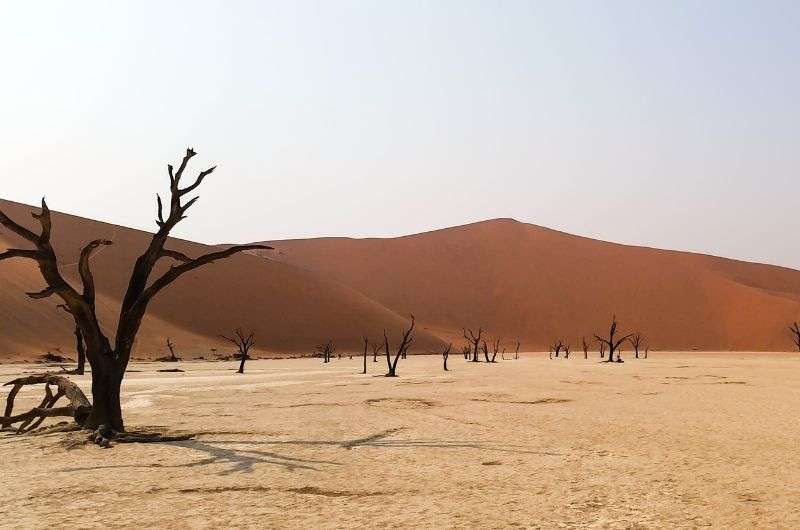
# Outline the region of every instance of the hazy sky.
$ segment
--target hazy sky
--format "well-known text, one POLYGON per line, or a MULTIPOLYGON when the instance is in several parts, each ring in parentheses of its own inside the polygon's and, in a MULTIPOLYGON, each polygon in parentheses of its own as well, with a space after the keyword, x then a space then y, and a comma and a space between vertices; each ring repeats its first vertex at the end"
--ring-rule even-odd
POLYGON ((188 144, 199 152, 193 172, 218 163, 219 169, 201 186, 201 198, 175 235, 209 243, 331 235, 372 236, 399 235, 495 217, 510 217, 574 233, 621 242, 697 251, 800 267, 800 17, 800 2, 675 1, 541 2, 486 1, 154 2, 31 2, 0 0, 0 197, 32 203, 45 193, 53 209, 139 228, 154 229, 155 193, 167 189, 166 163, 176 162, 188 144))

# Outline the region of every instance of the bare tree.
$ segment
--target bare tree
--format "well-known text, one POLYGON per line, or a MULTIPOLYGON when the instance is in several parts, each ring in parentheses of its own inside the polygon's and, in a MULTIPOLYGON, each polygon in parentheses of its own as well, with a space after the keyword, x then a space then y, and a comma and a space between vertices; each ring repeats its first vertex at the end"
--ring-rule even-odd
POLYGON ((605 357, 605 347, 606 349, 605 343, 601 342, 600 344, 599 351, 601 359, 605 357))
POLYGON ((634 349, 635 354, 635 358, 638 359, 639 357, 639 352, 641 347, 643 343, 643 338, 640 332, 636 331, 628 338, 630 343, 634 349))
POLYGON ((364 347, 363 352, 363 374, 367 374, 367 354, 369 346, 369 341, 367 336, 363 336, 364 347))
POLYGON ((191 184, 181 188, 181 179, 189 161, 197 153, 189 147, 176 171, 169 164, 170 192, 169 210, 165 218, 162 199, 157 195, 158 216, 156 222, 158 227, 147 248, 134 264, 126 292, 122 301, 113 348, 96 315, 94 278, 90 266, 90 258, 99 248, 113 244, 109 239, 96 239, 82 249, 77 266, 82 285, 82 293, 65 280, 59 269, 56 254, 51 244, 52 214, 43 198, 40 212, 32 214, 42 227, 38 234, 19 224, 0 211, 0 223, 18 236, 32 245, 33 249, 10 249, 0 254, 0 260, 15 258, 30 259, 37 263, 46 285, 42 291, 27 294, 37 300, 57 294, 69 309, 79 328, 86 348, 86 356, 92 369, 92 410, 88 415, 74 418, 82 427, 99 430, 102 425, 103 440, 125 431, 120 402, 120 388, 142 320, 150 303, 163 289, 188 272, 243 251, 270 248, 264 245, 238 245, 192 258, 178 251, 165 248, 171 230, 187 216, 187 211, 196 202, 197 196, 184 202, 185 196, 196 190, 215 167, 202 171, 191 184), (154 267, 162 259, 171 259, 181 263, 172 267, 150 282, 154 267))
POLYGON ((413 314, 410 317, 410 326, 404 333, 396 354, 392 360, 390 352, 389 340, 385 330, 384 331, 384 349, 386 353, 386 357, 388 366, 388 370, 387 377, 396 377, 396 370, 397 364, 401 356, 407 351, 414 339, 413 334, 415 323, 415 318, 413 314))
POLYGON ((515 354, 514 358, 515 360, 519 358, 519 352, 521 345, 520 341, 516 339, 515 344, 515 354))
POLYGON ((472 362, 479 362, 478 354, 480 346, 482 334, 482 328, 479 327, 477 335, 473 333, 472 329, 464 329, 463 334, 464 338, 471 344, 472 348, 472 362))
POLYGON ((169 337, 166 340, 166 344, 170 354, 168 357, 162 357, 157 359, 157 360, 169 362, 176 362, 180 359, 175 355, 174 348, 174 341, 173 343, 169 337))
POLYGON ((466 344, 462 346, 462 353, 464 357, 464 359, 469 360, 472 352, 472 346, 468 344, 466 344))
POLYGON ((789 329, 792 333, 793 337, 793 341, 798 351, 800 351, 800 328, 796 320, 789 329))
POLYGON ((563 343, 564 358, 567 359, 568 359, 571 352, 571 348, 570 344, 566 343, 564 345, 563 343))
POLYGON ((550 347, 550 357, 553 358, 553 357, 558 358, 560 352, 564 346, 563 342, 560 340, 556 340, 550 347))
POLYGON ((646 346, 645 349, 644 355, 644 359, 647 359, 648 357, 649 347, 646 346))
POLYGON ((585 336, 583 337, 582 338, 582 347, 584 354, 584 359, 588 359, 588 347, 589 349, 585 336))
POLYGON ((496 356, 498 353, 501 347, 501 338, 497 338, 492 344, 492 357, 490 358, 489 359, 487 355, 487 362, 495 363, 496 361, 496 356))
POLYGON ((452 343, 447 344, 449 345, 442 351, 443 365, 443 367, 444 371, 448 371, 447 363, 452 347, 452 343))
POLYGON ((254 342, 254 332, 252 329, 246 337, 240 328, 234 329, 233 336, 218 335, 222 338, 236 345, 238 349, 238 357, 240 357, 240 365, 236 373, 243 374, 244 372, 245 361, 250 358, 248 353, 254 342))
POLYGON ((373 353, 373 362, 377 362, 377 356, 381 353, 383 348, 383 344, 379 342, 375 342, 371 344, 371 348, 373 353))
MULTIPOLYGON (((603 338, 595 334, 594 337, 601 345, 607 345, 609 354, 608 359, 604 362, 614 362, 614 353, 619 349, 622 344, 632 336, 631 334, 619 338, 615 338, 617 331, 618 324, 614 315, 608 333, 608 339, 603 338)), ((617 362, 622 362, 618 354, 617 362)))
MULTIPOLYGON (((85 372, 86 353, 83 339, 80 328, 76 322, 74 332, 76 343, 77 361, 77 365, 74 371, 75 375, 83 375, 85 372)), ((68 314, 72 314, 68 306, 64 304, 58 304, 57 307, 63 310, 68 314)))
POLYGON ((332 340, 328 340, 327 342, 321 345, 316 348, 321 354, 323 358, 323 363, 329 363, 332 357, 336 350, 336 348, 332 340))

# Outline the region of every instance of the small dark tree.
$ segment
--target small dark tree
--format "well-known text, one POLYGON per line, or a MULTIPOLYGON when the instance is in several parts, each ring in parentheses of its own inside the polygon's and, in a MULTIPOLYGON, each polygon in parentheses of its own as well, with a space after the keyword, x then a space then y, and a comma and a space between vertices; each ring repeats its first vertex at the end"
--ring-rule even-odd
POLYGON ((180 359, 175 355, 174 348, 174 344, 169 337, 167 338, 166 339, 166 344, 170 353, 170 356, 166 359, 171 362, 176 362, 180 359))
POLYGON ((648 357, 649 347, 646 346, 645 349, 644 355, 644 359, 647 359, 648 357))
POLYGON ((381 353, 383 348, 383 344, 379 342, 375 342, 371 344, 371 348, 373 353, 373 362, 377 362, 377 358, 380 353, 381 353))
POLYGON ((471 345, 467 344, 463 346, 462 347, 462 353, 463 355, 465 360, 469 360, 471 353, 472 353, 472 349, 471 345))
POLYGON ((415 323, 415 318, 413 314, 410 317, 410 326, 404 333, 396 354, 392 360, 390 352, 389 340, 385 330, 384 331, 384 347, 386 354, 388 369, 387 377, 396 377, 396 370, 397 364, 402 355, 407 351, 414 339, 413 334, 415 323))
POLYGON ((472 345, 472 362, 479 362, 478 352, 479 352, 482 334, 482 328, 479 328, 476 336, 471 329, 464 329, 463 334, 464 338, 472 345))
POLYGON ((449 343, 447 347, 443 350, 442 354, 443 362, 443 367, 444 371, 448 371, 447 363, 449 355, 451 351, 452 347, 452 343, 449 343))
POLYGON ((495 363, 496 361, 496 357, 501 347, 501 338, 497 338, 492 344, 492 354, 491 358, 487 358, 487 362, 495 363))
MULTIPOLYGON (((615 362, 614 355, 623 343, 631 337, 631 333, 620 338, 616 338, 618 324, 614 315, 610 326, 607 339, 601 337, 595 334, 594 337, 601 345, 607 345, 609 354, 606 362, 615 362)), ((622 362, 618 354, 617 362, 622 362)))
POLYGON ((585 336, 583 337, 582 338, 582 347, 584 354, 584 359, 588 359, 588 347, 589 349, 585 336))
POLYGON ((236 328, 234 331, 233 336, 220 335, 220 337, 232 343, 237 346, 240 363, 237 373, 242 374, 244 373, 245 362, 249 359, 249 351, 254 343, 254 332, 252 329, 246 337, 240 328, 236 328))
MULTIPOLYGON (((85 369, 86 353, 83 338, 81 333, 80 326, 76 324, 74 329, 74 333, 76 341, 77 365, 74 373, 77 375, 84 375, 85 369)), ((63 310, 68 314, 72 315, 71 311, 67 305, 59 303, 57 307, 63 310)))
POLYGON ((599 352, 601 359, 605 357, 605 347, 606 349, 605 343, 602 342, 600 343, 599 352))
POLYGON ((515 360, 519 358, 519 352, 521 345, 520 341, 518 340, 516 340, 515 345, 515 354, 514 358, 515 360))
POLYGON ((157 196, 157 221, 158 231, 154 233, 148 247, 136 260, 121 305, 113 346, 97 317, 94 279, 90 265, 91 257, 99 248, 113 244, 107 239, 97 239, 87 244, 81 251, 77 266, 82 288, 75 288, 62 276, 56 254, 51 243, 52 218, 48 206, 43 199, 40 212, 32 214, 42 228, 38 234, 17 223, 0 210, 0 224, 34 247, 29 249, 12 248, 0 253, 0 261, 15 258, 36 261, 46 285, 42 291, 27 294, 36 300, 56 295, 67 305, 80 331, 86 350, 86 358, 92 369, 92 401, 90 413, 72 416, 82 428, 98 430, 93 437, 97 443, 107 444, 110 437, 122 441, 129 441, 137 436, 118 436, 125 431, 120 402, 121 384, 127 369, 136 337, 149 305, 158 293, 182 276, 203 266, 246 250, 271 248, 263 245, 239 245, 192 258, 178 251, 165 248, 172 229, 187 216, 187 211, 196 202, 197 197, 185 200, 215 168, 203 170, 191 184, 181 188, 181 179, 189 161, 197 153, 189 147, 177 171, 169 164, 170 200, 166 217, 161 197, 157 196), (156 265, 163 259, 175 260, 181 264, 169 267, 159 277, 151 278, 156 265))
POLYGON ((637 331, 630 335, 629 341, 634 350, 636 360, 639 358, 639 352, 643 342, 643 338, 640 332, 637 331))
POLYGON ((317 349, 321 354, 323 358, 323 363, 329 363, 332 357, 336 350, 336 348, 332 340, 330 340, 325 343, 317 347, 317 349))
POLYGON ((363 374, 367 374, 367 354, 369 346, 369 341, 367 336, 363 336, 364 347, 363 352, 363 374))
POLYGON ((562 341, 560 340, 555 341, 550 347, 550 357, 553 358, 553 357, 558 358, 560 352, 564 346, 562 341))
POLYGON ((563 345, 564 357, 566 359, 568 359, 571 352, 571 347, 569 344, 565 344, 563 345))
POLYGON ((793 337, 793 341, 798 351, 800 351, 800 328, 796 320, 789 329, 792 333, 793 337))

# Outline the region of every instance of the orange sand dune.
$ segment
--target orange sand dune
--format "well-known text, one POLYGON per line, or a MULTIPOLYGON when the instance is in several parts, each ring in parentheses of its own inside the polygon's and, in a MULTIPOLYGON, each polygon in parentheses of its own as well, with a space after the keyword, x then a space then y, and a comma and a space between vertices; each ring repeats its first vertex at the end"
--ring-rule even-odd
MULTIPOLYGON (((361 336, 366 333, 377 339, 385 328, 398 339, 407 319, 350 287, 294 266, 247 255, 240 255, 186 275, 158 296, 145 319, 134 353, 135 357, 150 358, 165 354, 164 338, 172 337, 184 358, 211 357, 210 347, 229 352, 229 346, 216 336, 238 326, 255 329, 257 353, 309 353, 314 346, 330 338, 344 351, 362 349, 361 336)), ((41 290, 44 285, 34 262, 16 259, 0 262, 0 360, 18 360, 35 356, 59 346, 68 357, 74 358, 73 326, 68 315, 56 309, 57 297, 32 301, 23 292, 41 290)), ((93 263, 98 292, 98 309, 101 321, 113 336, 119 305, 134 261, 145 247, 150 236, 144 232, 53 212, 53 241, 67 280, 79 285, 75 264, 81 247, 91 240, 102 237, 112 239, 115 244, 98 252, 93 263)), ((35 230, 37 222, 30 217, 31 207, 0 199, 0 208, 17 221, 35 230)), ((192 256, 208 252, 212 247, 180 240, 172 240, 170 247, 192 256)), ((442 347, 439 339, 420 329, 415 345, 418 352, 442 347)), ((10 246, 30 248, 13 234, 4 229, 0 234, 0 251, 10 246)))
POLYGON ((507 219, 499 219, 409 236, 385 239, 329 238, 268 242, 277 249, 260 253, 282 262, 343 282, 399 314, 414 312, 427 328, 447 340, 459 337, 463 326, 483 327, 493 335, 502 335, 509 343, 516 338, 522 339, 524 349, 546 349, 554 338, 563 338, 577 349, 582 337, 604 329, 614 313, 625 330, 640 329, 653 349, 746 350, 788 350, 792 345, 787 325, 798 316, 800 293, 800 271, 688 253, 621 245, 589 239, 507 219))

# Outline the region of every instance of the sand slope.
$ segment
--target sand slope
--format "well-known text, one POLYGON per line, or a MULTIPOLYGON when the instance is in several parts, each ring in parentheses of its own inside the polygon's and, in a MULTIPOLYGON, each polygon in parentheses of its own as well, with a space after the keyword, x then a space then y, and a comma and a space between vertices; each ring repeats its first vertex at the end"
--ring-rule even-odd
POLYGON ((787 324, 798 316, 800 293, 800 271, 773 266, 747 263, 702 255, 621 245, 589 239, 507 219, 499 219, 409 236, 386 239, 329 238, 270 242, 277 250, 263 253, 279 261, 320 273, 351 286, 398 313, 415 312, 430 328, 444 337, 460 336, 462 326, 480 326, 509 339, 519 337, 528 349, 544 349, 557 336, 577 345, 582 337, 604 327, 615 312, 626 329, 640 328, 655 349, 778 350, 792 348, 787 324))
MULTIPOLYGON (((293 266, 248 255, 240 255, 189 274, 161 293, 152 305, 140 334, 134 356, 151 357, 165 354, 164 338, 170 335, 176 342, 179 350, 188 356, 210 356, 210 348, 228 348, 217 336, 237 326, 255 329, 257 346, 261 353, 308 352, 316 345, 331 337, 342 349, 361 349, 361 337, 365 332, 377 338, 385 327, 396 336, 406 324, 406 319, 348 286, 293 266)), ((8 260, 0 264, 0 360, 28 358, 58 346, 69 356, 74 354, 71 320, 56 308, 57 298, 36 301, 28 298, 23 292, 42 290, 43 283, 34 263, 23 260, 8 260)), ((75 264, 81 247, 92 239, 103 237, 111 238, 116 244, 99 252, 93 260, 98 293, 100 318, 105 326, 114 329, 119 305, 134 261, 145 247, 150 236, 143 232, 62 214, 53 213, 53 240, 66 278, 79 286, 75 264)), ((9 216, 33 229, 36 223, 29 215, 30 207, 0 200, 0 205, 9 216)), ((174 239, 170 246, 191 256, 210 251, 211 247, 174 239)), ((420 329, 415 346, 421 350, 440 348, 440 340, 420 329)), ((30 248, 4 229, 0 234, 0 249, 11 245, 30 248)))

